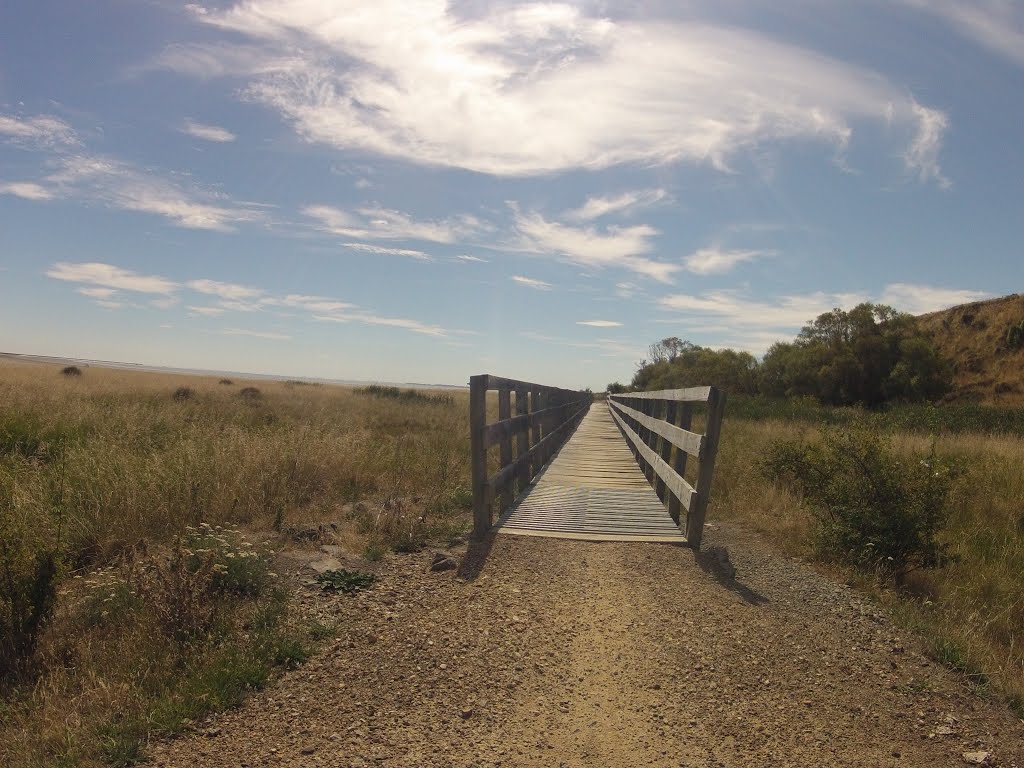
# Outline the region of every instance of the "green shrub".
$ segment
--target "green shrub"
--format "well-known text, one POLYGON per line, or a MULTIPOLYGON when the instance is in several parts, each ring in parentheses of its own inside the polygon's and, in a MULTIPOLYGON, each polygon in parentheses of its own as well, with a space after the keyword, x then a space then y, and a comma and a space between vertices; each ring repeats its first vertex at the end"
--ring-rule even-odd
POLYGON ((406 402, 442 405, 451 405, 455 402, 452 396, 444 394, 432 394, 410 389, 402 390, 396 387, 373 384, 366 387, 357 388, 353 391, 358 395, 369 396, 379 399, 392 399, 406 402))
POLYGON ((272 577, 268 563, 237 530, 201 523, 198 528, 186 527, 186 534, 183 539, 189 569, 193 572, 199 571, 208 559, 212 561, 210 589, 219 594, 232 594, 247 597, 256 597, 262 594, 272 577))
POLYGON ((172 399, 176 402, 185 402, 194 399, 196 394, 195 390, 192 387, 182 386, 176 389, 172 395, 172 399))
POLYGON ((67 377, 80 377, 82 373, 81 369, 76 366, 73 365, 64 367, 61 371, 61 374, 67 377))
POLYGON ((1024 320, 1017 324, 1011 324, 1007 330, 1006 341, 1007 348, 1012 349, 1018 349, 1024 346, 1024 320))
POLYGON ((375 576, 372 574, 342 569, 340 570, 329 570, 319 574, 316 580, 322 585, 324 590, 338 591, 348 593, 352 593, 370 587, 375 580, 375 576))
POLYGON ((945 551, 938 537, 948 517, 950 491, 959 471, 934 455, 903 457, 895 454, 884 437, 860 425, 844 429, 827 429, 820 444, 806 444, 783 440, 771 444, 759 470, 769 479, 786 483, 800 493, 814 516, 817 547, 823 557, 899 579, 912 570, 938 566, 945 551))

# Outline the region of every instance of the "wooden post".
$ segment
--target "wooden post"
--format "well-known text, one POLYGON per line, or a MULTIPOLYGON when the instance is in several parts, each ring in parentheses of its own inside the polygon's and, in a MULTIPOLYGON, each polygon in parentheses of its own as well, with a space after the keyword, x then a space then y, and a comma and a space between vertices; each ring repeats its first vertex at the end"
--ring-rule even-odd
MULTIPOLYGON (((498 392, 498 418, 500 422, 511 418, 510 388, 502 386, 498 392)), ((500 454, 501 470, 512 464, 512 446, 511 433, 504 435, 500 443, 500 454)), ((501 490, 499 516, 512 505, 514 479, 510 477, 505 483, 501 490)))
MULTIPOLYGON (((529 449, 529 427, 527 425, 518 431, 516 438, 516 456, 517 460, 525 456, 529 449)), ((517 416, 526 415, 529 411, 529 399, 528 390, 516 388, 516 399, 515 408, 517 416)), ((517 493, 521 493, 530 481, 530 469, 526 463, 520 463, 518 473, 518 484, 517 493)))
POLYGON ((488 385, 488 375, 477 375, 470 378, 470 443, 473 499, 474 527, 473 536, 478 540, 485 536, 491 525, 491 513, 487 490, 487 457, 483 439, 483 431, 486 425, 486 396, 488 385))
MULTIPOLYGON (((670 400, 664 402, 664 413, 658 415, 665 421, 670 424, 674 424, 676 409, 676 402, 670 400)), ((672 443, 665 438, 661 438, 659 455, 666 463, 670 463, 672 448, 672 443)), ((665 483, 659 478, 655 489, 657 494, 664 504, 666 502, 671 506, 670 497, 673 495, 667 491, 665 483)), ((675 519, 678 524, 678 510, 675 519)), ((676 502, 678 507, 678 499, 676 502)))
POLYGON ((704 450, 700 459, 694 499, 688 516, 686 535, 689 545, 699 551, 706 512, 708 506, 716 456, 720 437, 726 397, 724 392, 712 386, 708 396, 706 417, 704 450))
MULTIPOLYGON (((540 442, 542 435, 542 429, 541 422, 544 417, 538 417, 534 422, 531 432, 530 446, 531 450, 540 442)), ((531 412, 536 412, 542 409, 541 396, 541 390, 535 389, 531 391, 530 399, 531 401, 531 412)), ((542 463, 540 457, 535 455, 530 463, 530 474, 531 480, 535 477, 542 463)))

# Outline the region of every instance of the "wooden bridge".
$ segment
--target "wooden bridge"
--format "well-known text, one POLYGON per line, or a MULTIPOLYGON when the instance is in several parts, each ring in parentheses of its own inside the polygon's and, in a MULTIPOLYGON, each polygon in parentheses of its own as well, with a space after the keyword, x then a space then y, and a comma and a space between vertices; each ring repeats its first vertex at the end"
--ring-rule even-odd
POLYGON ((608 396, 608 401, 594 401, 592 394, 485 375, 470 378, 470 421, 474 502, 474 536, 479 539, 491 532, 604 541, 643 541, 681 543, 699 549, 711 487, 726 395, 714 386, 608 396), (688 467, 688 457, 696 459, 696 467, 688 467))

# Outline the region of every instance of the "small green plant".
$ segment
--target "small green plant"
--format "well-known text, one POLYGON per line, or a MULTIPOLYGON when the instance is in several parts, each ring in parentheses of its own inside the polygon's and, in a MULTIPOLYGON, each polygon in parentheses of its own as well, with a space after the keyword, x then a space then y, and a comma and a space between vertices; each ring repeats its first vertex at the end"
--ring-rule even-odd
POLYGON ((182 542, 187 559, 187 567, 194 574, 203 569, 207 560, 211 561, 210 589, 217 594, 231 594, 246 597, 257 597, 263 593, 273 576, 268 563, 256 550, 250 542, 246 541, 238 530, 202 523, 197 527, 187 526, 182 542))
POLYGON ((372 574, 341 569, 339 570, 329 570, 319 574, 316 579, 322 586, 324 590, 344 592, 350 594, 369 587, 374 583, 376 577, 372 574))
POLYGON ((791 485, 801 495, 814 516, 817 545, 822 556, 900 580, 912 570, 938 566, 944 558, 944 547, 938 537, 949 515, 948 498, 959 471, 935 455, 899 457, 878 432, 862 427, 826 430, 820 444, 804 444, 794 441, 777 441, 771 445, 759 468, 765 477, 791 485))

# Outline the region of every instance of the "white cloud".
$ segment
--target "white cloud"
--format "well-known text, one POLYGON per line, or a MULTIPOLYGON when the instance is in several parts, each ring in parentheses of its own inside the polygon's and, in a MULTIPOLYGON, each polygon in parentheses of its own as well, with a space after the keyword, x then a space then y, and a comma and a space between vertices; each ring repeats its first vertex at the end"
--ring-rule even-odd
POLYGON ((49 115, 40 115, 29 117, 23 117, 8 115, 0 115, 0 138, 9 143, 26 148, 52 149, 75 146, 80 143, 76 133, 66 122, 49 115))
POLYGON ((384 255, 392 255, 407 256, 422 261, 433 261, 432 257, 421 250, 386 247, 362 243, 349 243, 343 243, 343 247, 373 254, 384 255))
POLYGON ((104 299, 99 299, 94 302, 99 306, 106 309, 122 309, 125 305, 121 302, 104 299))
POLYGON ((204 294, 217 296, 223 299, 232 300, 256 298, 264 294, 264 290, 238 284, 222 282, 206 279, 189 280, 186 284, 191 289, 204 294))
POLYGON ((529 331, 520 334, 524 337, 534 341, 572 348, 591 350, 598 350, 601 357, 624 358, 636 361, 642 352, 641 348, 620 341, 615 339, 603 338, 591 341, 582 341, 535 332, 529 331))
POLYGON ((29 200, 39 201, 52 199, 54 196, 53 192, 36 183, 30 182, 9 182, 7 183, 0 183, 0 194, 7 194, 29 200))
POLYGON ((553 287, 550 283, 536 279, 530 278, 523 276, 518 275, 511 277, 511 280, 517 283, 534 289, 547 291, 552 289, 553 287))
POLYGON ((164 51, 163 66, 204 77, 216 72, 250 76, 244 97, 278 111, 303 138, 349 151, 363 150, 427 165, 453 166, 496 175, 529 175, 576 168, 598 169, 624 163, 660 164, 683 160, 727 167, 732 155, 770 141, 814 141, 845 149, 858 122, 894 123, 907 135, 919 134, 922 115, 904 89, 874 72, 741 29, 662 19, 609 19, 568 4, 470 5, 435 1, 381 0, 370 4, 357 0, 321 3, 304 0, 240 0, 221 10, 194 8, 196 20, 251 39, 259 48, 225 45, 164 51))
POLYGON ((426 335, 441 337, 446 336, 446 331, 439 326, 426 324, 412 319, 388 317, 365 312, 345 312, 326 315, 314 315, 315 319, 326 322, 345 323, 351 322, 368 325, 378 326, 395 327, 426 335))
POLYGON ((653 250, 652 240, 660 231, 645 225, 622 227, 611 226, 602 231, 593 227, 576 227, 546 220, 540 213, 524 214, 516 213, 516 228, 520 236, 517 249, 545 255, 561 256, 576 264, 594 268, 617 267, 650 277, 661 282, 671 282, 671 276, 680 270, 681 266, 651 259, 643 255, 653 250))
POLYGON ((881 303, 889 305, 901 311, 916 315, 932 312, 958 305, 992 298, 991 294, 982 291, 958 289, 946 289, 929 286, 900 283, 887 285, 880 299, 881 303))
POLYGON ((483 258, 473 255, 463 254, 455 256, 453 260, 465 263, 489 263, 488 259, 483 258))
POLYGON ((952 185, 951 181, 943 175, 938 160, 943 135, 948 125, 948 118, 942 112, 924 107, 915 103, 911 106, 918 119, 918 131, 904 157, 908 169, 917 174, 921 182, 934 181, 943 189, 949 189, 952 185))
POLYGON ((232 231, 237 223, 263 221, 266 215, 255 205, 232 204, 221 194, 189 182, 173 180, 108 157, 76 154, 58 158, 58 169, 44 179, 54 196, 78 198, 97 201, 117 209, 157 214, 184 228, 221 231, 232 231))
POLYGON ((614 321, 602 320, 589 320, 587 321, 577 321, 576 325, 578 325, 602 328, 617 327, 621 327, 622 323, 614 321))
POLYGON ((208 141, 221 143, 232 142, 238 137, 235 134, 221 127, 200 123, 187 118, 179 130, 184 133, 193 137, 208 141))
POLYGON ((100 287, 85 287, 77 289, 77 292, 88 297, 99 299, 110 299, 118 293, 118 291, 112 288, 106 287, 100 287))
POLYGON ((164 277, 143 275, 108 264, 92 262, 78 263, 58 262, 45 272, 46 276, 55 279, 114 289, 145 293, 162 294, 174 293, 180 286, 164 277))
POLYGON ((1017 64, 1024 67, 1024 10, 1020 4, 1011 0, 973 0, 966 2, 959 0, 903 0, 910 5, 939 16, 959 33, 1017 64))
POLYGON ((377 206, 363 207, 351 212, 324 205, 312 205, 301 210, 304 215, 319 222, 318 229, 339 236, 362 239, 387 239, 420 240, 441 243, 453 243, 480 230, 483 225, 472 217, 466 216, 440 221, 417 221, 403 213, 377 206))
POLYGON ((170 309, 177 305, 179 303, 179 299, 174 296, 165 297, 154 299, 149 302, 152 307, 165 310, 170 309))
POLYGON ((773 302, 762 302, 747 300, 736 291, 710 291, 699 296, 683 294, 670 295, 657 301, 664 308, 692 318, 713 318, 733 326, 752 326, 766 328, 798 330, 819 315, 836 307, 849 308, 869 298, 859 294, 832 294, 821 292, 780 297, 773 302))
POLYGON ((227 310, 222 307, 188 305, 187 309, 191 315, 210 317, 218 317, 223 315, 227 310))
POLYGON ((613 197, 589 197, 582 207, 568 211, 563 214, 564 218, 574 221, 590 221, 614 213, 630 212, 638 208, 647 207, 656 203, 666 198, 667 192, 662 189, 650 189, 625 192, 613 197))
POLYGON ((282 341, 287 340, 291 340, 292 336, 285 334, 274 332, 265 332, 234 328, 228 328, 219 332, 223 335, 234 336, 243 336, 269 340, 277 340, 282 341))
POLYGON ((695 274, 704 275, 726 273, 738 264, 754 260, 765 255, 765 252, 756 250, 726 250, 713 247, 699 250, 684 258, 684 265, 687 270, 695 274))
POLYGON ((268 297, 261 299, 261 304, 272 306, 302 309, 311 313, 328 313, 355 308, 352 304, 325 297, 294 294, 289 294, 282 298, 276 298, 268 297))

